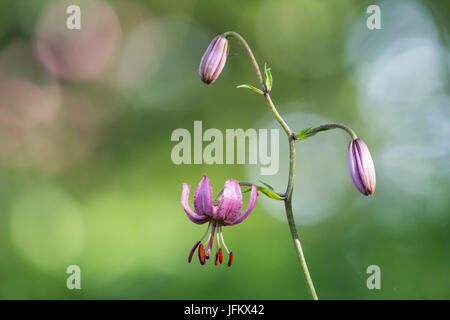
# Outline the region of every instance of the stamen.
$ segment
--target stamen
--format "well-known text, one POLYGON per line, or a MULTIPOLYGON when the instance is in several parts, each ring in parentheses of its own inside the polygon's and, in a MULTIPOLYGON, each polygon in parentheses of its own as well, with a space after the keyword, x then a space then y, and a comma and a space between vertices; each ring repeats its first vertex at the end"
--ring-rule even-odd
POLYGON ((211 224, 211 223, 210 221, 205 232, 201 238, 200 241, 201 242, 204 238, 208 232, 210 228, 211 224))
POLYGON ((217 266, 219 263, 219 252, 217 252, 215 256, 215 265, 217 266))
MULTIPOLYGON (((206 235, 210 232, 211 222, 211 220, 208 225, 208 227, 205 233, 202 237, 201 240, 203 240, 206 235)), ((207 240, 208 241, 206 241, 204 246, 207 247, 208 247, 208 243, 209 243, 210 236, 209 235, 207 240)), ((205 256, 206 259, 209 259, 209 256, 205 256)))
POLYGON ((205 252, 203 244, 200 244, 198 252, 198 254, 201 265, 204 265, 205 263, 205 252))
POLYGON ((190 263, 192 259, 194 253, 198 246, 201 242, 202 241, 199 241, 195 243, 190 252, 188 258, 188 263, 190 263))
POLYGON ((234 255, 232 251, 231 250, 229 257, 228 266, 230 267, 232 264, 234 260, 234 255))
POLYGON ((219 235, 220 227, 222 226, 217 226, 216 238, 217 248, 219 249, 221 247, 220 242, 219 235))
POLYGON ((190 252, 188 258, 188 263, 190 263, 192 259, 193 255, 194 254, 196 249, 204 238, 208 232, 210 228, 211 222, 209 222, 208 226, 206 231, 198 242, 195 243, 190 252))
POLYGON ((230 252, 227 247, 225 243, 222 231, 222 227, 221 225, 219 230, 222 243, 227 253, 230 254, 230 252))
POLYGON ((208 248, 206 254, 206 259, 209 259, 211 251, 212 246, 214 241, 215 227, 215 223, 213 223, 212 226, 210 235, 208 241, 208 248))
POLYGON ((219 256, 219 263, 222 264, 223 262, 223 252, 222 248, 219 248, 218 254, 219 256))

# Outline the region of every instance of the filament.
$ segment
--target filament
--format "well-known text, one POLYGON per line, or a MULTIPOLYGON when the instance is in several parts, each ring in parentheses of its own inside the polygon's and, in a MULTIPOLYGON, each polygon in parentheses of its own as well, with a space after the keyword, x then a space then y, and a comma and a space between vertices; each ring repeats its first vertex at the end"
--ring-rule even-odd
POLYGON ((209 222, 208 226, 206 230, 206 231, 202 237, 201 236, 200 242, 204 239, 210 228, 211 222, 209 222))
POLYGON ((220 226, 219 229, 221 240, 222 243, 227 253, 230 254, 230 252, 227 247, 225 243, 222 231, 222 226, 220 226))
POLYGON ((219 250, 221 246, 220 244, 219 237, 219 233, 221 226, 218 226, 217 229, 218 229, 216 234, 217 248, 219 250))
POLYGON ((206 257, 209 258, 212 246, 214 241, 215 227, 216 226, 214 222, 213 223, 211 229, 210 235, 208 239, 208 245, 207 250, 206 257))

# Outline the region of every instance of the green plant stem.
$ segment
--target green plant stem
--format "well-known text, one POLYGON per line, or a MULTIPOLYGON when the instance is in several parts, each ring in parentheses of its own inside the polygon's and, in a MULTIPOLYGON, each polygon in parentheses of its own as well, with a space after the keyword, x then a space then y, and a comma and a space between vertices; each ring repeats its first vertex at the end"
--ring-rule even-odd
POLYGON ((305 280, 308 286, 311 295, 314 300, 319 300, 308 268, 299 237, 294 218, 292 208, 292 197, 294 185, 295 171, 295 140, 291 135, 289 139, 290 153, 290 163, 288 184, 286 193, 285 206, 286 214, 295 249, 304 274, 305 280))
POLYGON ((281 116, 277 110, 271 98, 269 93, 265 92, 264 95, 275 117, 280 124, 281 125, 288 136, 290 138, 292 137, 293 133, 287 124, 281 116))
POLYGON ((309 130, 308 133, 312 133, 317 132, 338 128, 343 130, 347 132, 351 137, 354 141, 357 137, 357 136, 355 132, 349 127, 343 124, 339 123, 332 123, 328 124, 324 124, 316 127, 309 130))
POLYGON ((232 36, 238 39, 244 46, 251 60, 259 80, 264 96, 270 107, 275 117, 282 127, 287 135, 289 140, 290 155, 289 174, 287 187, 285 195, 285 208, 287 220, 294 244, 295 249, 307 284, 312 297, 315 300, 319 300, 315 290, 313 282, 308 269, 306 261, 296 227, 295 221, 292 210, 292 197, 294 185, 295 171, 295 138, 293 133, 278 111, 272 100, 266 87, 258 64, 254 56, 250 47, 243 37, 237 33, 232 31, 222 34, 226 37, 232 36))
POLYGON ((259 66, 256 59, 255 58, 250 47, 244 38, 239 34, 233 31, 229 31, 222 34, 226 38, 231 36, 234 37, 240 41, 244 46, 252 62, 254 68, 257 74, 263 92, 267 92, 264 84, 264 80, 261 73, 259 66))

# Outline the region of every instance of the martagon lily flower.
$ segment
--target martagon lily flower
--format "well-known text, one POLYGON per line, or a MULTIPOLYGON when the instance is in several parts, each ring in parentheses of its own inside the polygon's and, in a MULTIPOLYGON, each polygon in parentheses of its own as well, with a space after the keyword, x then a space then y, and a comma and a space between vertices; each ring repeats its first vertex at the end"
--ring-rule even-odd
POLYGON ((190 252, 188 258, 189 264, 197 248, 198 248, 198 254, 201 265, 204 265, 210 256, 214 240, 216 237, 218 251, 215 256, 215 266, 223 262, 223 254, 222 245, 229 256, 228 262, 228 266, 231 266, 234 260, 234 253, 228 249, 225 243, 221 227, 237 225, 246 219, 255 206, 258 194, 256 186, 252 184, 249 202, 245 210, 241 213, 242 203, 243 205, 241 189, 238 181, 230 179, 225 182, 224 189, 220 192, 215 201, 212 201, 212 192, 210 182, 205 174, 197 187, 194 197, 194 211, 190 207, 188 201, 191 185, 184 183, 181 198, 181 204, 189 219, 196 224, 203 224, 208 222, 208 226, 206 231, 199 241, 195 243, 190 252), (203 246, 202 240, 208 235, 207 240, 203 246), (207 247, 206 254, 204 248, 207 247))

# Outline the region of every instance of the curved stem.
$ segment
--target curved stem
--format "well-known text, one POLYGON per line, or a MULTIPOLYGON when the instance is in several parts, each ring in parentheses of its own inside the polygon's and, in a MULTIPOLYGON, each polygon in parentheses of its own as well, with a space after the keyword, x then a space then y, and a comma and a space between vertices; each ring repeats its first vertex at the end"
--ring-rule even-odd
POLYGON ((290 139, 293 135, 293 134, 286 122, 284 120, 278 112, 270 97, 269 93, 265 92, 264 95, 269 105, 270 106, 275 117, 280 124, 281 125, 288 136, 290 139))
POLYGON ((223 32, 223 36, 228 37, 232 36, 239 40, 244 46, 252 62, 254 68, 259 80, 261 88, 267 101, 273 112, 276 118, 286 132, 288 136, 292 136, 292 132, 284 120, 278 112, 275 106, 272 101, 270 96, 265 86, 263 77, 261 72, 257 61, 250 47, 244 38, 239 34, 233 31, 229 31, 224 33, 223 32))
POLYGON ((312 279, 309 272, 303 252, 300 240, 298 234, 292 210, 292 196, 294 184, 295 170, 295 137, 293 133, 278 111, 272 100, 266 87, 258 64, 249 45, 243 37, 237 33, 232 31, 228 31, 223 34, 226 37, 232 36, 238 39, 245 47, 258 77, 264 96, 270 107, 275 117, 282 127, 287 135, 289 140, 290 154, 289 177, 284 201, 286 214, 295 249, 307 283, 312 297, 314 300, 318 300, 317 294, 316 294, 312 279))
POLYGON ((289 152, 290 156, 289 171, 288 183, 286 191, 286 202, 291 202, 293 189, 294 188, 295 172, 295 141, 294 139, 291 135, 289 138, 289 152))
POLYGON ((285 207, 288 223, 294 244, 295 249, 304 274, 305 280, 308 286, 311 295, 314 300, 319 300, 308 268, 299 237, 296 227, 295 220, 293 215, 292 206, 292 194, 294 186, 295 170, 295 141, 293 137, 290 137, 289 141, 290 147, 290 162, 289 177, 288 184, 286 192, 287 197, 285 200, 285 207))
POLYGON ((316 133, 322 131, 338 128, 344 130, 350 135, 353 140, 355 140, 357 137, 356 133, 349 127, 343 124, 337 123, 330 123, 332 124, 327 124, 321 125, 317 127, 313 128, 308 131, 308 135, 309 134, 316 132, 316 133))
POLYGON ((307 282, 311 296, 312 296, 313 300, 319 300, 315 290, 314 285, 307 266, 306 260, 304 256, 300 240, 296 229, 292 211, 291 202, 286 201, 285 206, 289 225, 292 236, 299 261, 302 267, 304 272, 305 280, 307 282))
POLYGON ((244 38, 239 34, 233 31, 229 31, 224 33, 223 34, 224 37, 228 37, 232 36, 239 40, 244 46, 252 62, 254 68, 256 72, 263 92, 266 92, 266 88, 264 84, 264 80, 262 75, 258 64, 250 47, 244 38))

